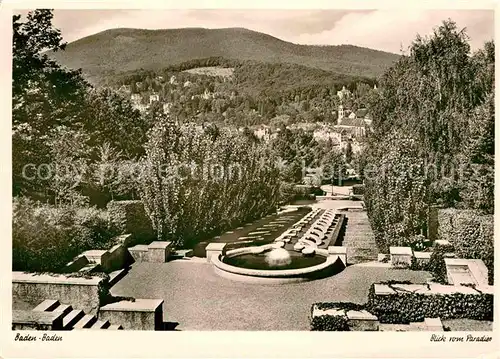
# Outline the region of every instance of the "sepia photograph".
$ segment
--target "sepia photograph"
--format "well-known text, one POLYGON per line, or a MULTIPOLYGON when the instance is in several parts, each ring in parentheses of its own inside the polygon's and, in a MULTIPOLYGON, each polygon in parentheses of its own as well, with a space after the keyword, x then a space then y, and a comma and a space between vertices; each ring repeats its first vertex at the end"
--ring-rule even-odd
POLYGON ((476 345, 492 341, 494 302, 495 20, 495 9, 230 9, 52 9, 41 7, 12 9, 11 175, 12 212, 8 219, 12 233, 12 296, 11 338, 15 341, 63 341, 66 331, 171 331, 426 332, 425 342, 467 342, 476 345))

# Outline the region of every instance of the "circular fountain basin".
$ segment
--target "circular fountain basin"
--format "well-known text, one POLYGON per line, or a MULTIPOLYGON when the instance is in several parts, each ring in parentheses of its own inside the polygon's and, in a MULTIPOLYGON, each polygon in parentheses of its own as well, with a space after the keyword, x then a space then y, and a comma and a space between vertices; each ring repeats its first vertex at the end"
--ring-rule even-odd
POLYGON ((319 251, 315 251, 308 255, 292 251, 288 251, 282 248, 277 248, 272 245, 263 245, 264 251, 260 253, 250 247, 229 251, 225 255, 217 256, 212 256, 212 262, 216 273, 229 279, 253 283, 266 284, 285 283, 306 281, 325 277, 339 272, 345 267, 338 256, 319 251), (272 261, 273 255, 276 261, 272 261))

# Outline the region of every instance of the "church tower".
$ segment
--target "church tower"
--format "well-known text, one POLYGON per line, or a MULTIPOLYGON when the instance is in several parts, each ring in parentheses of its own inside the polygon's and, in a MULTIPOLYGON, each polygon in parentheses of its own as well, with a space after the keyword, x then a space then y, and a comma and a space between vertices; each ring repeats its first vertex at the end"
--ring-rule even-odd
POLYGON ((339 105, 338 110, 338 118, 337 123, 338 125, 342 122, 341 121, 344 117, 344 109, 343 105, 339 105))

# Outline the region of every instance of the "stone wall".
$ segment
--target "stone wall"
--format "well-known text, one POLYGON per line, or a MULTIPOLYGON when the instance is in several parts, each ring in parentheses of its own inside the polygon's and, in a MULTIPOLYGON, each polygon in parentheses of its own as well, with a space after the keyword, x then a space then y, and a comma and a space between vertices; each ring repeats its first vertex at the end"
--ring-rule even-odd
POLYGON ((99 276, 91 277, 71 277, 63 275, 33 274, 34 273, 13 272, 12 277, 12 289, 13 301, 18 300, 28 303, 34 307, 46 299, 58 299, 61 303, 70 304, 76 308, 81 309, 90 314, 96 314, 100 305, 109 297, 108 279, 99 276))

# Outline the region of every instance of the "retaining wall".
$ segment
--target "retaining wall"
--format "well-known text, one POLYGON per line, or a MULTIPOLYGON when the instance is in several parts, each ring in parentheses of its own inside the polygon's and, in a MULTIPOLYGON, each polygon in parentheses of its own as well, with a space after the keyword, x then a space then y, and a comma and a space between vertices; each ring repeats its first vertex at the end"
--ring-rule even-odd
POLYGON ((96 314, 101 303, 109 297, 108 279, 101 277, 70 277, 63 275, 33 274, 34 273, 13 272, 12 277, 12 290, 13 300, 19 300, 30 304, 34 307, 45 299, 54 298, 65 304, 70 304, 76 308, 81 309, 90 314, 96 314))

